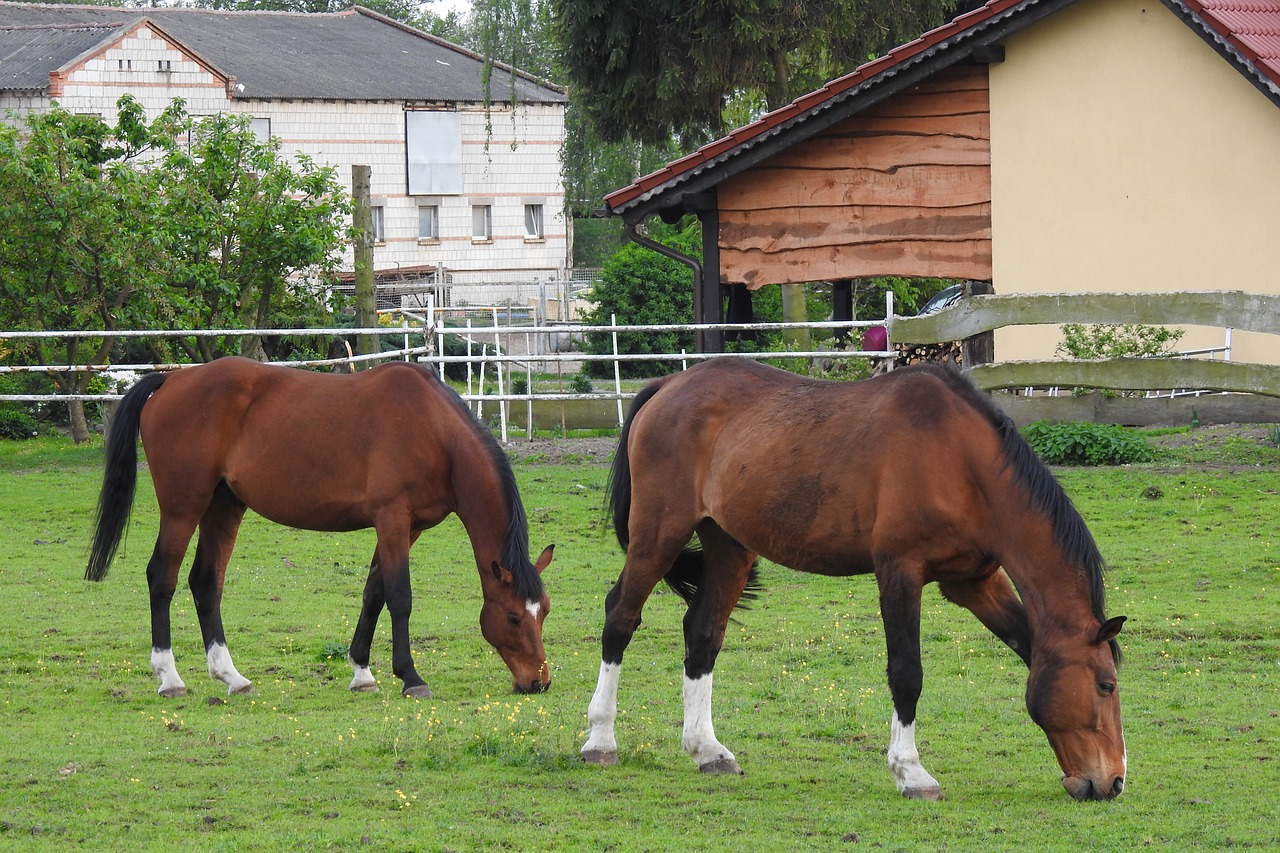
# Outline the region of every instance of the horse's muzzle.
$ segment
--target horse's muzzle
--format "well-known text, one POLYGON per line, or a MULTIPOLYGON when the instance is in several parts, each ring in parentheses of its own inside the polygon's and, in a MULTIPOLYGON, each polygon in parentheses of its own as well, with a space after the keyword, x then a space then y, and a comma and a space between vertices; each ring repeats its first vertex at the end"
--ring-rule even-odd
POLYGON ((1063 784, 1070 796, 1077 801, 1094 800, 1110 800, 1118 796, 1124 790, 1124 779, 1120 775, 1114 778, 1109 786, 1100 786, 1087 777, 1075 777, 1069 776, 1063 778, 1063 784))
POLYGON ((525 684, 514 681, 513 685, 515 692, 522 694, 535 694, 545 692, 550 689, 550 681, 544 682, 535 679, 531 683, 525 684))

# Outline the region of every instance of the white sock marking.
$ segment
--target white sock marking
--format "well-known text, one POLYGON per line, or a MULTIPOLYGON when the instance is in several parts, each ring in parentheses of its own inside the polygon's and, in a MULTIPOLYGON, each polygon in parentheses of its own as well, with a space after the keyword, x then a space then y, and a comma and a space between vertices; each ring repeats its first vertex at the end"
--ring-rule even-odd
POLYGON ((713 686, 713 675, 710 673, 692 680, 686 675, 683 681, 684 717, 682 740, 682 747, 698 766, 721 760, 735 761, 735 756, 716 739, 712 720, 711 705, 713 686))
POLYGON ((153 648, 151 655, 150 664, 153 674, 159 678, 160 684, 157 692, 163 695, 180 695, 185 693, 185 684, 177 672, 175 660, 171 649, 163 649, 153 648))
POLYGON ((891 725, 891 737, 887 755, 889 767, 900 792, 909 789, 930 789, 939 787, 937 781, 923 768, 915 741, 915 723, 903 726, 895 710, 891 725))
POLYGON ((617 747, 614 727, 616 718, 617 694, 621 665, 602 662, 599 673, 598 682, 588 709, 588 739, 580 751, 584 753, 596 751, 606 753, 616 753, 617 747))
POLYGON ((211 677, 227 684, 229 694, 233 694, 246 691, 252 687, 251 682, 237 671, 226 646, 216 642, 207 649, 208 672, 211 677))

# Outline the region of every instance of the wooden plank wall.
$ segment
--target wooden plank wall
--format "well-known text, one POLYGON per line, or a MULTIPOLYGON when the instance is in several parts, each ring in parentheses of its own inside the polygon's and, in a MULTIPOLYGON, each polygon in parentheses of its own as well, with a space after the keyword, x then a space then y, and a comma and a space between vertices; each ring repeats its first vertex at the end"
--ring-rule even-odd
POLYGON ((965 66, 941 72, 925 83, 873 107, 723 183, 719 186, 721 281, 756 289, 765 285, 885 275, 991 280, 991 205, 989 104, 987 66, 965 66))

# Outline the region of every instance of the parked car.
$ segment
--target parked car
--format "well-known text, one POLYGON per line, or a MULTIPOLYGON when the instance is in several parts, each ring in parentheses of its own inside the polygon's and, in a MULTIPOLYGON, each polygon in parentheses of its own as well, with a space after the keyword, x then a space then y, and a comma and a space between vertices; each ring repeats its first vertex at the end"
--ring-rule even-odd
MULTIPOLYGON (((915 316, 926 316, 942 310, 957 302, 963 295, 963 284, 954 284, 943 289, 928 300, 915 316)), ((887 329, 883 326, 873 326, 866 329, 862 337, 861 349, 865 351, 884 351, 887 347, 887 329)))

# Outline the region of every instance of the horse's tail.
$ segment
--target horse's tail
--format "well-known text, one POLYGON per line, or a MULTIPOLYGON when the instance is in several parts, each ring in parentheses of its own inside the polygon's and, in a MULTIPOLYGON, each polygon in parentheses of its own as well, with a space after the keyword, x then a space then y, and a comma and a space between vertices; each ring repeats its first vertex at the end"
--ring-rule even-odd
POLYGON ((108 568, 123 538, 133 504, 137 475, 137 443, 142 409, 152 393, 165 381, 166 373, 153 373, 143 377, 125 395, 117 407, 111 422, 106 445, 104 476, 96 513, 96 528, 85 575, 87 580, 100 581, 106 576, 108 568))
MULTIPOLYGON (((612 519, 616 537, 623 551, 627 550, 629 543, 629 520, 631 504, 631 473, 628 446, 631 426, 640 408, 654 396, 664 384, 664 380, 658 380, 643 388, 633 400, 623 424, 617 449, 608 479, 607 494, 608 509, 612 519)), ((692 603, 702 582, 705 567, 703 550, 692 545, 683 549, 663 579, 688 605, 692 603)), ((746 608, 745 601, 755 600, 761 587, 758 578, 757 567, 753 564, 745 591, 740 598, 737 608, 746 608)))
POLYGON ((628 445, 632 424, 640 408, 665 384, 661 379, 648 385, 640 391, 631 403, 620 434, 619 445, 612 464, 606 491, 607 506, 620 547, 625 553, 629 544, 629 519, 631 503, 631 476, 628 445))

